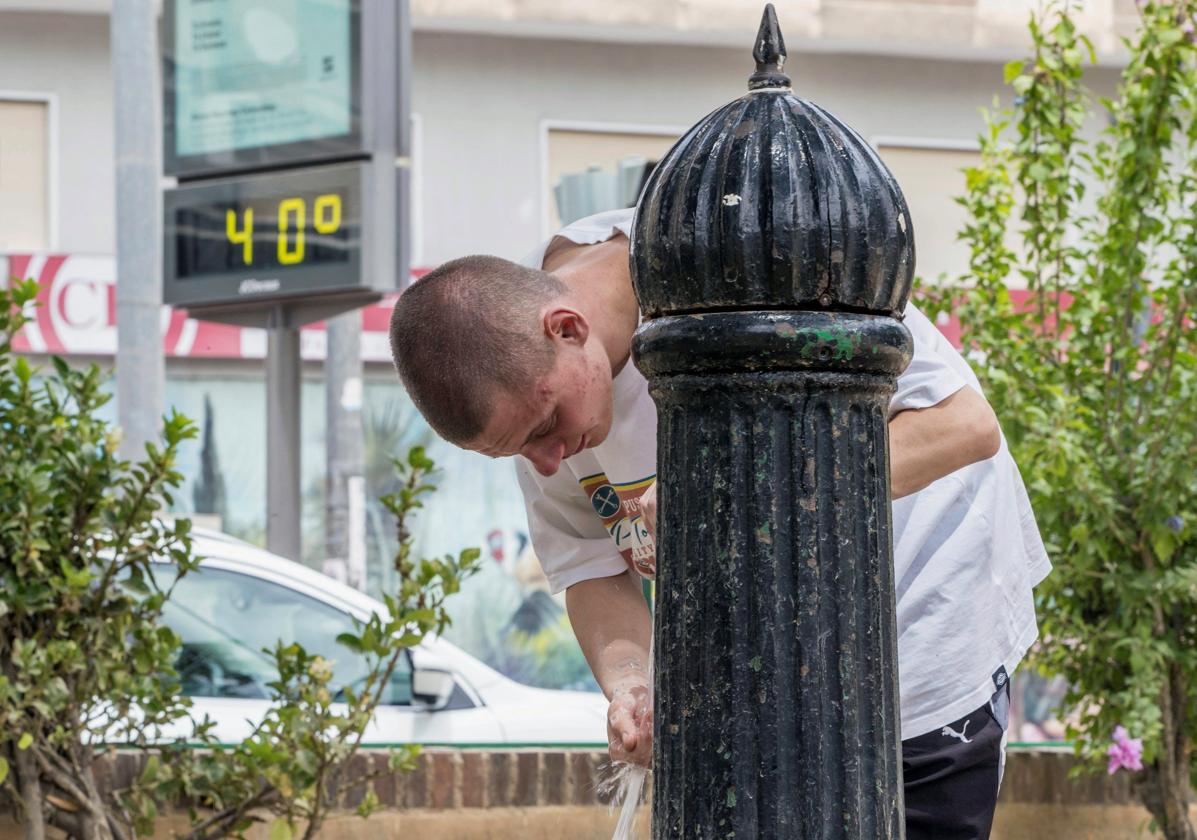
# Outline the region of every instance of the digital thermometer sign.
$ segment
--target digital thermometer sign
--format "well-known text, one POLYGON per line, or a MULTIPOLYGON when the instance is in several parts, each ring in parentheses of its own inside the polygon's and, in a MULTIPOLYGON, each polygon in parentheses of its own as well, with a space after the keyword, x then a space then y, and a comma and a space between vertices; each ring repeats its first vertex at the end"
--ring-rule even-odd
POLYGON ((368 186, 364 183, 368 166, 359 163, 204 182, 167 191, 165 198, 166 248, 165 301, 177 305, 213 305, 268 296, 274 298, 368 289, 362 273, 363 237, 362 210, 368 186))
POLYGON ((163 299, 196 317, 242 324, 307 323, 366 304, 402 287, 408 275, 410 131, 409 100, 410 25, 408 3, 397 0, 164 0, 164 169, 178 184, 163 190, 163 299))

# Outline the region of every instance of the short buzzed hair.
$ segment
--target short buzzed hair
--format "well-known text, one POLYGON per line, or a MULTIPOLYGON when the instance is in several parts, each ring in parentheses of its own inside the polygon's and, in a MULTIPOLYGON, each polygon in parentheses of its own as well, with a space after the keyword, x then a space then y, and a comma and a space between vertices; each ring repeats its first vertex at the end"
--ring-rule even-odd
POLYGON ((480 255, 458 258, 442 265, 408 287, 396 303, 390 321, 391 350, 398 374, 418 410, 443 439, 461 446, 479 437, 488 423, 497 389, 512 392, 527 388, 551 369, 555 353, 540 327, 539 314, 543 305, 567 292, 567 287, 553 275, 496 257, 480 255))

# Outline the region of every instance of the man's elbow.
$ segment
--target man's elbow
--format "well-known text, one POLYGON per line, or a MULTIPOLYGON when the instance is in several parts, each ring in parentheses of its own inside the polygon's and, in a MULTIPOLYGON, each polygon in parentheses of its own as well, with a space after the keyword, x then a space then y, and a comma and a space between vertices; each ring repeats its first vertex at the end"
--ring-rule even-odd
POLYGON ((999 423, 992 409, 987 403, 983 402, 984 409, 979 411, 974 426, 972 438, 973 442, 972 451, 974 463, 994 457, 1000 449, 1002 437, 999 423))

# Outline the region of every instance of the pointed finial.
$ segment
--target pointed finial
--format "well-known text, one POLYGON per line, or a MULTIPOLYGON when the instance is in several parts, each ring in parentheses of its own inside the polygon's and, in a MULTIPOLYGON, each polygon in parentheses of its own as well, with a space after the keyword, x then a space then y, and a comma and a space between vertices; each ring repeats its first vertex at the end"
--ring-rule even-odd
POLYGON ((786 56, 784 39, 781 33, 773 4, 769 3, 765 7, 753 51, 753 55, 756 61, 756 72, 750 77, 748 85, 750 91, 762 88, 790 87, 790 77, 783 72, 786 56))

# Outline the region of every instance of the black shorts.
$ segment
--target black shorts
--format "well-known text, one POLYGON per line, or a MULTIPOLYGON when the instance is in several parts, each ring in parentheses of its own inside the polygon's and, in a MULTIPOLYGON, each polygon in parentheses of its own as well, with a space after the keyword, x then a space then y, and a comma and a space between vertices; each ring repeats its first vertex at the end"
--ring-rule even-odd
POLYGON ((970 714, 939 729, 902 742, 907 840, 987 840, 990 835, 1004 762, 1004 747, 1009 705, 1009 682, 1002 671, 1002 684, 991 701, 970 714))

